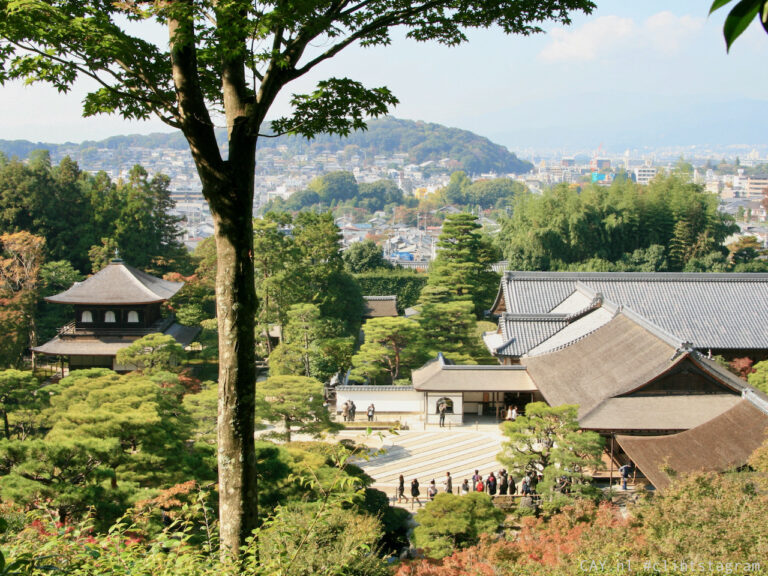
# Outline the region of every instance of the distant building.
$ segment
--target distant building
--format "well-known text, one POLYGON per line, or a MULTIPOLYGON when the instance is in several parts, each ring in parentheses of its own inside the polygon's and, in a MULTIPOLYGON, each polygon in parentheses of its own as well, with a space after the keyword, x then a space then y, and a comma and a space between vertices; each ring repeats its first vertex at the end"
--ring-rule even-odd
POLYGON ((636 183, 643 185, 646 185, 657 176, 657 168, 649 165, 644 166, 640 167, 634 169, 636 183))
POLYGON ((751 176, 747 177, 744 187, 744 193, 746 198, 756 200, 761 200, 765 194, 768 194, 768 175, 760 175, 758 176, 751 176))

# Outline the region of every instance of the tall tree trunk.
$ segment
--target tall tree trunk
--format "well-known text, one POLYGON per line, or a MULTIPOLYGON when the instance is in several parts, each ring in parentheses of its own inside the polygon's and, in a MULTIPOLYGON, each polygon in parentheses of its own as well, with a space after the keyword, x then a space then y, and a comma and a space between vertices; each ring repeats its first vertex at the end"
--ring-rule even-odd
POLYGON ((217 427, 218 443, 219 510, 222 557, 239 558, 241 547, 257 526, 257 474, 254 437, 256 371, 255 366, 255 320, 257 304, 254 281, 252 208, 253 204, 253 178, 255 163, 255 139, 252 140, 250 161, 229 163, 227 172, 229 183, 208 195, 218 199, 210 204, 214 221, 217 253, 216 299, 219 336, 219 391, 217 427))

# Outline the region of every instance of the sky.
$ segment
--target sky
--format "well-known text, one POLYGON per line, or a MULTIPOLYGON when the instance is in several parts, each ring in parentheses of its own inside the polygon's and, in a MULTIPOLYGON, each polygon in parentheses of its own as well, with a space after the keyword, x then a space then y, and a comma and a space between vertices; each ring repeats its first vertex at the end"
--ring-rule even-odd
MULTIPOLYGON (((392 46, 373 48, 352 47, 290 86, 272 111, 285 114, 290 92, 305 92, 323 77, 346 75, 369 86, 388 86, 401 102, 391 113, 396 117, 437 123, 473 131, 515 151, 538 149, 641 149, 667 146, 764 145, 768 144, 768 37, 756 22, 741 36, 727 55, 721 30, 727 7, 708 18, 709 1, 600 0, 592 15, 574 15, 572 26, 546 25, 546 33, 527 37, 508 36, 496 30, 473 31, 467 44, 453 48, 411 41, 396 33, 392 46)), ((78 142, 122 134, 164 132, 171 130, 158 120, 144 122, 126 121, 114 116, 81 118, 81 100, 89 85, 83 83, 65 96, 43 85, 25 86, 15 83, 0 87, 0 139, 23 139, 45 142, 78 142)), ((145 30, 150 37, 159 30, 145 30)))

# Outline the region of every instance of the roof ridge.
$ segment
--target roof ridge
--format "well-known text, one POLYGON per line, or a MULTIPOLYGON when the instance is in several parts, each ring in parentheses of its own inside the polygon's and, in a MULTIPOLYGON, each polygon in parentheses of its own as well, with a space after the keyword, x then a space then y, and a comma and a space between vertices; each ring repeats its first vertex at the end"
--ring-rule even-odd
MULTIPOLYGON (((130 278, 147 294, 156 298, 158 295, 148 287, 140 276, 143 275, 150 277, 152 277, 138 269, 126 264, 122 262, 118 263, 114 263, 114 265, 119 265, 123 266, 129 274, 130 278)), ((163 280, 160 277, 159 280, 163 280)), ((110 265, 113 265, 111 262, 110 265)))
POLYGON ((543 279, 563 282, 585 280, 638 281, 668 282, 672 281, 693 282, 734 282, 738 281, 759 282, 768 282, 768 273, 717 273, 695 272, 566 272, 544 271, 506 271, 504 279, 519 281, 539 281, 543 279))
POLYGON ((571 315, 566 313, 511 313, 505 312, 502 316, 504 320, 521 321, 535 321, 554 322, 558 321, 560 322, 567 321, 571 315))
POLYGON ((631 308, 627 306, 619 306, 615 315, 622 314, 655 336, 677 349, 686 348, 692 348, 693 344, 685 341, 678 337, 666 331, 631 308))

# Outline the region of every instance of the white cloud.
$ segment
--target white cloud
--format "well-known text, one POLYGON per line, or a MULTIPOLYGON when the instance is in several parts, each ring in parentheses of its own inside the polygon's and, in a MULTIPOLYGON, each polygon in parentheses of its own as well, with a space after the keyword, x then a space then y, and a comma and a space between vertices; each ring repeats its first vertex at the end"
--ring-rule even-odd
POLYGON ((652 15, 639 25, 633 19, 612 15, 596 18, 575 29, 556 28, 549 33, 552 40, 539 54, 540 59, 552 62, 584 62, 600 60, 609 55, 614 56, 618 54, 631 55, 643 51, 651 51, 659 54, 668 55, 679 52, 681 47, 687 43, 704 27, 705 19, 687 15, 677 16, 670 12, 666 11, 652 15))
POLYGON ((670 12, 664 11, 649 17, 644 23, 640 32, 640 40, 654 49, 658 52, 666 54, 676 53, 680 51, 681 46, 689 42, 704 27, 705 19, 686 15, 678 17, 670 12))
POLYGON ((556 28, 550 32, 553 42, 544 48, 539 55, 542 60, 555 62, 591 61, 597 59, 600 54, 626 42, 630 38, 635 34, 635 25, 631 19, 614 16, 604 16, 588 22, 578 29, 570 29, 556 28))

